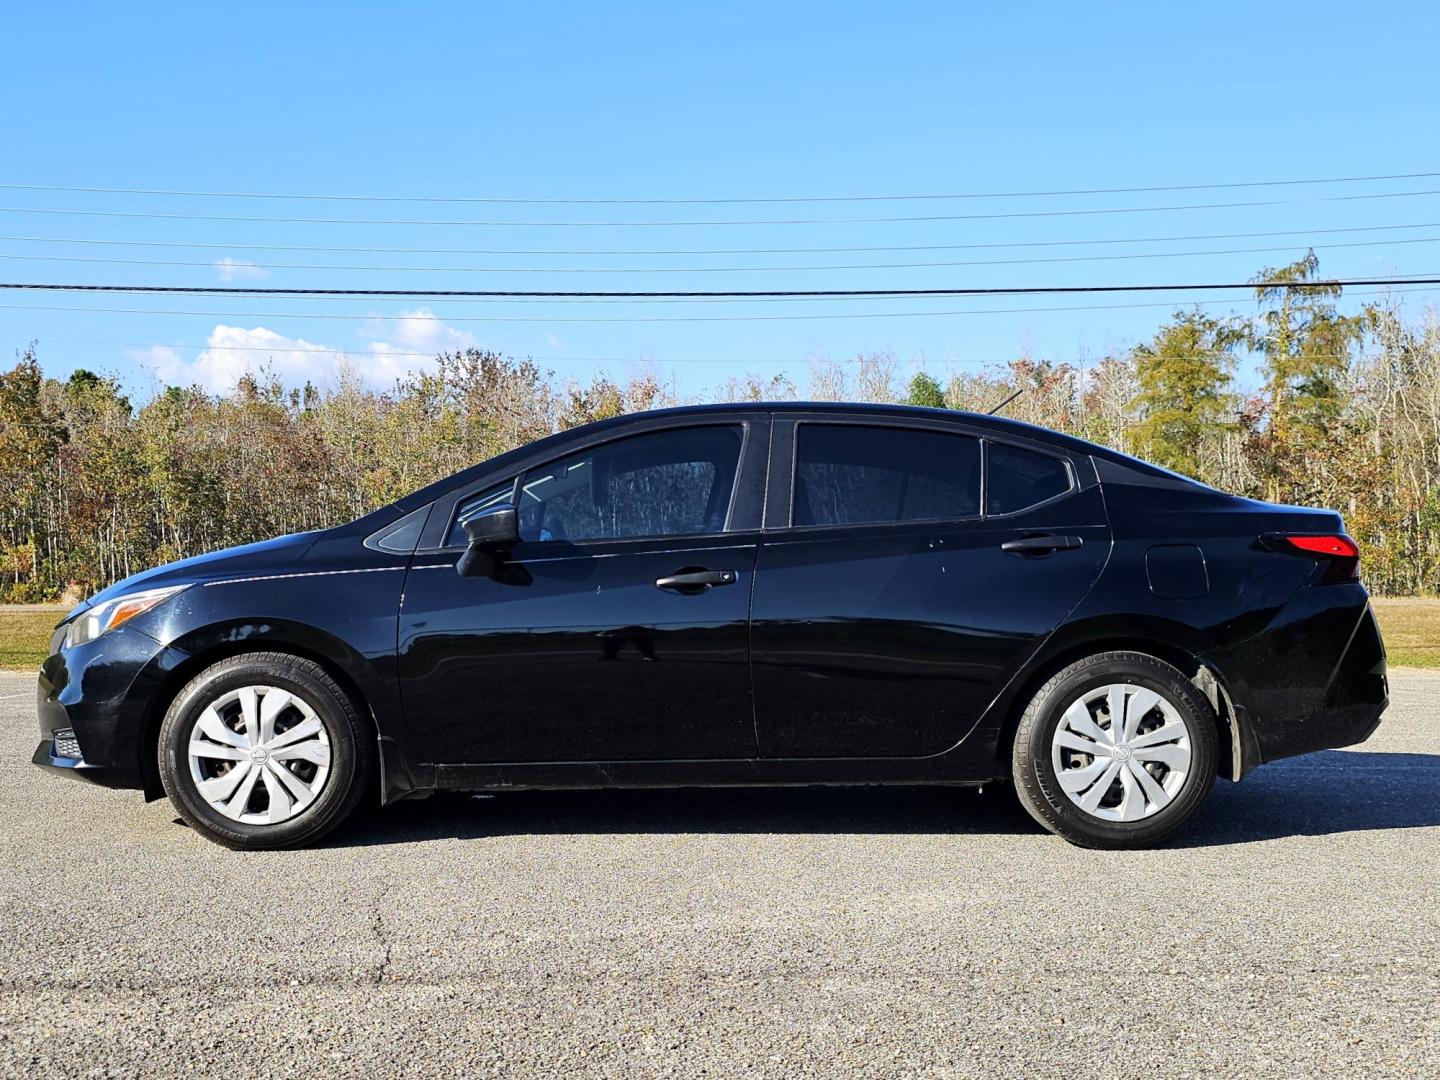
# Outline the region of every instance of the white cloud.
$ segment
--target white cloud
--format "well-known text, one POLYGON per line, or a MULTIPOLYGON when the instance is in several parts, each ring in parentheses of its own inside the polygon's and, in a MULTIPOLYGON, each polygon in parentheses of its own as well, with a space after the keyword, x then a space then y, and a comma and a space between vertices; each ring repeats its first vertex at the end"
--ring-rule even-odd
POLYGON ((208 336, 205 349, 188 362, 175 348, 159 345, 126 353, 130 360, 153 371, 158 380, 168 385, 199 385, 214 393, 230 393, 243 375, 263 371, 287 386, 332 383, 344 370, 377 388, 388 388, 395 380, 429 367, 436 354, 479 346, 474 335, 450 326, 426 308, 401 312, 396 320, 367 319, 359 330, 367 344, 348 350, 285 335, 261 326, 247 328, 218 324, 208 336))
POLYGON ((371 319, 366 329, 372 340, 371 349, 376 352, 395 351, 428 352, 432 354, 478 347, 478 341, 471 333, 457 329, 447 324, 426 307, 400 312, 395 320, 371 319))
POLYGON ((176 350, 170 347, 161 345, 153 345, 143 349, 127 349, 125 354, 132 362, 151 371, 161 383, 171 384, 181 380, 176 377, 186 368, 184 360, 176 350))
POLYGON ((198 355, 192 366, 202 384, 213 390, 224 391, 231 390, 243 375, 264 369, 287 386, 297 386, 307 382, 322 382, 339 371, 345 360, 344 352, 298 338, 289 338, 263 327, 249 329, 217 325, 207 340, 208 348, 198 355))
POLYGON ((426 307, 409 311, 402 311, 396 320, 370 320, 367 332, 373 339, 369 345, 369 362, 362 366, 365 377, 387 383, 428 366, 431 359, 441 352, 453 352, 478 347, 479 343, 473 334, 449 326, 426 307))
POLYGON ((264 280, 268 279, 270 275, 268 271, 252 262, 225 257, 215 263, 218 280, 222 282, 234 282, 264 280))
POLYGON ((199 385, 212 392, 225 393, 232 391, 242 375, 265 370, 288 386, 299 386, 308 381, 319 383, 336 376, 347 360, 346 352, 296 338, 289 338, 263 327, 246 328, 217 325, 207 339, 207 347, 191 361, 185 361, 174 348, 159 346, 128 352, 130 359, 152 370, 160 381, 169 385, 199 385))

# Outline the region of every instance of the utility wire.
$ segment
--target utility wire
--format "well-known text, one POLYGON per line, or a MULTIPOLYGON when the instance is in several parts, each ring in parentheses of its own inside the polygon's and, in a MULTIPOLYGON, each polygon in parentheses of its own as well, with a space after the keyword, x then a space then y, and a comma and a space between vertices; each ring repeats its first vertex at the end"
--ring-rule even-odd
POLYGON ((0 241, 18 242, 239 251, 280 251, 333 253, 540 256, 659 256, 864 253, 1061 247, 1245 239, 1379 232, 1425 228, 1440 228, 1440 221, 1404 224, 1269 231, 1087 239, 908 245, 758 248, 600 249, 552 249, 442 248, 289 245, 213 242, 198 242, 0 235, 0 241))
MULTIPOLYGON (((221 343, 191 343, 112 341, 41 337, 36 339, 40 345, 79 345, 117 348, 216 351, 242 351, 291 354, 346 355, 364 359, 383 357, 434 357, 454 349, 408 351, 387 348, 379 352, 368 352, 368 345, 347 349, 301 347, 291 344, 264 346, 246 346, 221 343)), ((638 363, 662 363, 656 357, 570 357, 536 356, 526 353, 522 358, 540 362, 638 363)), ((1045 354, 1041 359, 1058 363, 1088 364, 1130 353, 1131 348, 1127 347, 1098 354, 1073 357, 1045 354)), ((1307 352, 1305 356, 1323 359, 1340 359, 1354 354, 1316 353, 1307 352)), ((1212 356, 1216 353, 1170 353, 1165 355, 1186 359, 1212 356)), ((714 362, 706 359, 681 356, 663 362, 668 363, 681 361, 714 362)), ((845 362, 858 357, 824 359, 821 363, 845 362)), ((518 357, 523 355, 506 353, 518 357)))
MULTIPOLYGON (((125 342, 61 339, 42 337, 35 339, 42 345, 58 344, 143 349, 242 351, 295 354, 340 355, 353 356, 359 359, 375 359, 393 357, 436 357, 447 352, 465 351, 463 349, 399 350, 386 347, 378 351, 369 351, 368 346, 345 349, 302 347, 292 345, 252 346, 224 344, 195 344, 152 342, 125 342)), ((506 354, 537 362, 632 363, 641 364, 657 362, 651 357, 589 357, 535 356, 527 353, 522 356, 518 354, 506 354)))
POLYGON ((605 221, 564 221, 325 218, 195 214, 62 208, 0 207, 0 213, 17 213, 162 220, 225 221, 253 223, 432 226, 457 227, 544 228, 645 228, 854 224, 1045 218, 1152 213, 1179 211, 1268 207, 1316 202, 1339 202, 1416 197, 1440 194, 1440 189, 1318 197, 1298 200, 1262 200, 1156 206, 1022 211, 972 214, 950 214, 820 218, 605 221))
MULTIPOLYGON (((993 309, 819 313, 791 315, 665 316, 580 316, 447 316, 444 321, 459 323, 673 323, 846 320, 1084 311, 1175 308, 1175 300, 1157 303, 1101 304, 993 309)), ((212 311, 0 304, 0 309, 76 313, 200 316, 208 318, 239 318, 350 321, 406 321, 414 316, 373 314, 364 315, 308 312, 278 312, 212 311)), ((1424 286, 1415 288, 1393 288, 1354 292, 1351 296, 1390 295, 1433 291, 1424 286)), ((1231 302, 1225 299, 1192 301, 1188 306, 1206 306, 1231 302)))
MULTIPOLYGON (((233 263, 233 270, 317 270, 355 272, 521 274, 697 274, 918 269, 1162 259, 1239 254, 1271 253, 1292 250, 1293 245, 1162 252, 1147 252, 1107 255, 1057 256, 1010 259, 812 265, 664 267, 547 267, 388 266, 341 264, 272 263, 233 263)), ((213 260, 179 260, 10 254, 0 252, 0 260, 31 262, 59 262, 84 264, 171 267, 195 267, 224 270, 227 264, 213 260)), ((1343 242, 1325 244, 1326 250, 1440 242, 1440 236, 1343 242)))
POLYGON ((1087 188, 1060 190, 858 195, 814 195, 714 197, 546 197, 292 193, 48 185, 17 183, 0 184, 0 190, 211 198, 410 203, 561 205, 707 205, 909 201, 1049 197, 1298 186, 1429 178, 1440 175, 1438 171, 1378 175, 1244 181, 1198 184, 1087 188))
POLYGON ((542 299, 646 299, 869 298, 967 296, 1004 296, 1053 294, 1142 293, 1158 292, 1252 290, 1260 287, 1295 289, 1384 285, 1440 285, 1440 276, 1423 274, 1398 277, 1375 277, 1286 282, 1224 282, 1156 284, 955 287, 930 288, 860 289, 592 291, 538 290, 333 289, 316 288, 25 283, 0 283, 0 290, 183 295, 221 295, 307 297, 421 298, 542 299))

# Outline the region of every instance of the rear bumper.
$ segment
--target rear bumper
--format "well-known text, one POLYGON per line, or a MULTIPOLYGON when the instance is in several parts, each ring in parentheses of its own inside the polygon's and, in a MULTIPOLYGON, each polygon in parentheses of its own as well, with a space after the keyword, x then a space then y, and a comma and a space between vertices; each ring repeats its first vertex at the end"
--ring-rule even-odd
POLYGON ((1305 711, 1272 713, 1256 718, 1254 732, 1261 762, 1317 751, 1353 745, 1367 740, 1376 730, 1389 699, 1385 650, 1373 612, 1367 598, 1354 619, 1343 648, 1318 701, 1305 711))

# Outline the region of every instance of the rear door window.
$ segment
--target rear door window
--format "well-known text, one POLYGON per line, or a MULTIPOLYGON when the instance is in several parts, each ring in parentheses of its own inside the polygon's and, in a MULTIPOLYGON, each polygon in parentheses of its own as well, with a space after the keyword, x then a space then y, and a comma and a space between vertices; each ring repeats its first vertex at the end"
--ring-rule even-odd
POLYGON ((977 438, 932 430, 837 424, 803 424, 798 427, 792 517, 794 526, 845 525, 977 517, 980 497, 980 450, 977 438))

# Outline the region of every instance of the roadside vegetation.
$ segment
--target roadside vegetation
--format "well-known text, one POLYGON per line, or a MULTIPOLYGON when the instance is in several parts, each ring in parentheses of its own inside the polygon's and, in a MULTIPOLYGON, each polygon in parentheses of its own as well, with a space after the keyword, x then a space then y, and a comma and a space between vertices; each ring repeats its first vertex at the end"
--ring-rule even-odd
POLYGON ((1440 668, 1440 599, 1379 599, 1374 602, 1390 666, 1440 668))
MULTIPOLYGON (((475 349, 440 356, 429 369, 382 392, 344 375, 332 387, 285 387, 263 374, 244 378, 229 395, 216 396, 196 387, 169 387, 137 405, 113 379, 82 370, 62 381, 46 377, 33 347, 0 380, 0 601, 28 603, 77 598, 140 569, 205 551, 349 520, 460 468, 559 429, 631 411, 683 403, 656 371, 564 385, 530 361, 475 349)), ((1366 579, 1379 595, 1440 595, 1440 322, 1406 317, 1398 297, 1378 297, 1354 314, 1339 313, 1340 288, 1325 282, 1312 253, 1296 263, 1259 273, 1250 312, 1224 317, 1196 309, 1177 312, 1146 344, 1081 365, 1027 356, 983 371, 907 371, 888 354, 813 361, 799 379, 736 377, 712 396, 723 400, 810 399, 891 401, 984 411, 1022 390, 1005 414, 1126 450, 1241 495, 1339 509, 1363 551, 1366 579), (1236 366, 1247 355, 1259 361, 1257 384, 1240 386, 1236 366)))
POLYGON ((36 669, 48 654, 48 644, 52 631, 66 609, 60 606, 39 608, 16 608, 0 609, 0 669, 23 670, 36 669))

